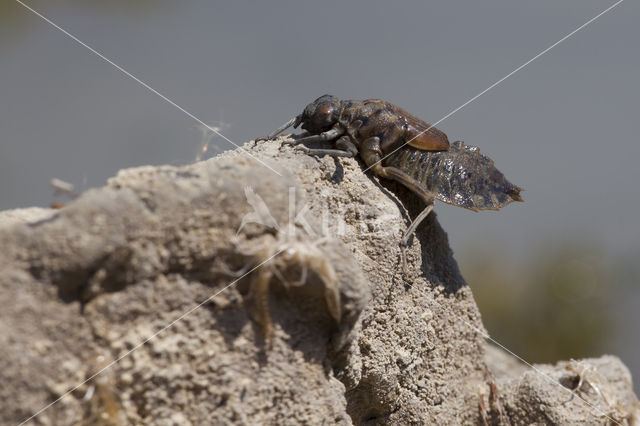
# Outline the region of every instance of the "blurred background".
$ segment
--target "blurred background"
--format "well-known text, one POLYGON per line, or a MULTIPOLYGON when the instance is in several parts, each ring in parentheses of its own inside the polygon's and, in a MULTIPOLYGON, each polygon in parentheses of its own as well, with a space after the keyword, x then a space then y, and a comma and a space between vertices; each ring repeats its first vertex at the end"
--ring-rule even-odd
MULTIPOLYGON (((438 203, 436 210, 493 337, 530 362, 544 362, 612 353, 621 357, 634 373, 636 391, 640 391, 640 312, 640 244, 638 170, 640 155, 637 127, 640 95, 639 73, 640 4, 628 0, 437 126, 451 138, 481 147, 512 182, 526 188, 525 201, 496 212, 474 213, 438 203)), ((231 2, 150 0, 144 1, 30 0, 26 3, 239 144, 272 131, 317 97, 326 93, 352 99, 381 97, 433 123, 614 3, 610 1, 582 0, 515 2, 507 0, 426 2, 416 1, 231 2)), ((0 0, 0 209, 48 205, 56 200, 48 181, 54 177, 73 183, 79 192, 100 185, 122 168, 151 164, 188 164, 201 155, 203 140, 210 142, 205 158, 233 147, 229 142, 200 130, 197 122, 129 78, 13 0, 0 0)))

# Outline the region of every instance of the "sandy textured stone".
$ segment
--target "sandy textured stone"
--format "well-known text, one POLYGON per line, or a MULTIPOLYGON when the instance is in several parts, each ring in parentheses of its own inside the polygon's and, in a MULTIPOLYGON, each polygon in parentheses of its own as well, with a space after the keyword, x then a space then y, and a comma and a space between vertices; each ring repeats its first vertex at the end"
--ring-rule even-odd
MULTIPOLYGON (((90 190, 60 210, 0 213, 0 307, 0 423, 18 423, 52 402, 113 360, 121 359, 105 373, 85 383, 31 420, 35 424, 474 424, 481 422, 479 399, 487 399, 491 379, 497 382, 507 417, 515 424, 603 421, 598 412, 565 403, 573 375, 564 364, 543 367, 551 380, 509 361, 487 363, 483 327, 471 290, 461 277, 444 232, 433 214, 421 227, 408 254, 409 274, 401 276, 398 242, 408 223, 403 204, 414 217, 422 207, 412 194, 393 182, 381 183, 363 172, 357 160, 308 157, 272 142, 246 147, 281 176, 239 151, 228 152, 210 160, 183 167, 141 167, 121 171, 102 188, 90 190), (261 270, 274 275, 268 303, 274 326, 271 349, 260 324, 255 286, 261 270), (331 301, 334 294, 340 294, 340 324, 335 322, 331 301), (278 275, 294 281, 306 271, 306 285, 282 285, 278 275), (272 260, 240 280, 234 271, 246 271, 272 256, 272 260), (327 267, 336 273, 335 287, 328 280, 327 267), (277 228, 254 222, 258 219, 277 228), (299 253, 317 253, 305 258, 299 253)), ((632 412, 637 402, 631 390, 629 373, 614 357, 597 359, 597 380, 612 393, 607 402, 615 401, 616 416, 632 412)), ((588 401, 597 400, 584 381, 579 389, 588 401)), ((500 422, 498 414, 489 412, 490 422, 500 422)))

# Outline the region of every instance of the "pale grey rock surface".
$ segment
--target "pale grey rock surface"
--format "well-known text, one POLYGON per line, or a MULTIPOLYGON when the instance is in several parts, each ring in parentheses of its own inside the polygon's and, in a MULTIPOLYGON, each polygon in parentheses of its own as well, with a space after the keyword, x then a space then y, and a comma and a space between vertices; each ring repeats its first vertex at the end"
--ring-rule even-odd
POLYGON ((484 399, 490 423, 536 424, 604 424, 602 413, 630 425, 638 408, 627 369, 614 356, 591 360, 578 389, 577 373, 565 364, 537 367, 546 377, 485 346, 485 331, 470 289, 461 277, 444 232, 433 214, 421 227, 408 254, 409 274, 401 276, 398 242, 408 223, 402 204, 415 216, 422 206, 410 193, 394 183, 380 183, 363 172, 357 160, 316 159, 273 144, 246 145, 251 153, 280 173, 281 177, 242 152, 234 151, 185 167, 141 167, 122 171, 102 188, 90 190, 60 210, 36 209, 0 212, 0 407, 0 424, 20 423, 73 388, 110 360, 122 358, 103 375, 85 383, 31 420, 31 424, 481 424, 479 401, 484 399), (274 326, 271 349, 255 314, 261 300, 251 288, 261 269, 234 283, 238 271, 258 265, 272 254, 277 255, 261 268, 274 274, 268 303, 274 326), (314 262, 325 258, 336 274, 342 314, 339 326, 329 313, 326 277, 314 262), (243 218, 263 218, 247 200, 246 186, 263 201, 280 230, 248 222, 239 232, 243 218), (501 419, 488 397, 490 381, 497 383, 505 413, 501 419), (284 288, 276 275, 299 276, 307 269, 307 285, 284 288), (322 253, 301 263, 276 250, 283 248, 322 253), (290 204, 299 215, 294 236, 287 234, 290 204))

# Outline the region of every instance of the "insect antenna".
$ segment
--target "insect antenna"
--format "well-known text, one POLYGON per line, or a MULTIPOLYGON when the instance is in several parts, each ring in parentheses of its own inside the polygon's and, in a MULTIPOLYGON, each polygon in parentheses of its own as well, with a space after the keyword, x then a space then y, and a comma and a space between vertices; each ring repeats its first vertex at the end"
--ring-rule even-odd
POLYGON ((268 135, 266 139, 273 139, 281 133, 290 127, 292 127, 297 128, 300 123, 302 119, 302 115, 297 115, 299 116, 294 117, 284 124, 279 128, 275 131, 268 135))

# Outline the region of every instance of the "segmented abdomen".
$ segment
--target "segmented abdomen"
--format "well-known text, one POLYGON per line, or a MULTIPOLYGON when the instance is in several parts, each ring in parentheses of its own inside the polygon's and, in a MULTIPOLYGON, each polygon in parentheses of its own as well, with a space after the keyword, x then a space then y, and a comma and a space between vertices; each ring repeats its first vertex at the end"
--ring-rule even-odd
POLYGON ((434 152, 418 150, 407 145, 399 149, 383 162, 383 166, 391 166, 403 171, 415 179, 424 189, 433 194, 437 199, 450 204, 474 210, 496 210, 514 201, 523 201, 519 194, 522 189, 511 183, 504 176, 494 165, 491 159, 481 154, 477 147, 469 146, 459 141, 453 143, 447 151, 434 152))

